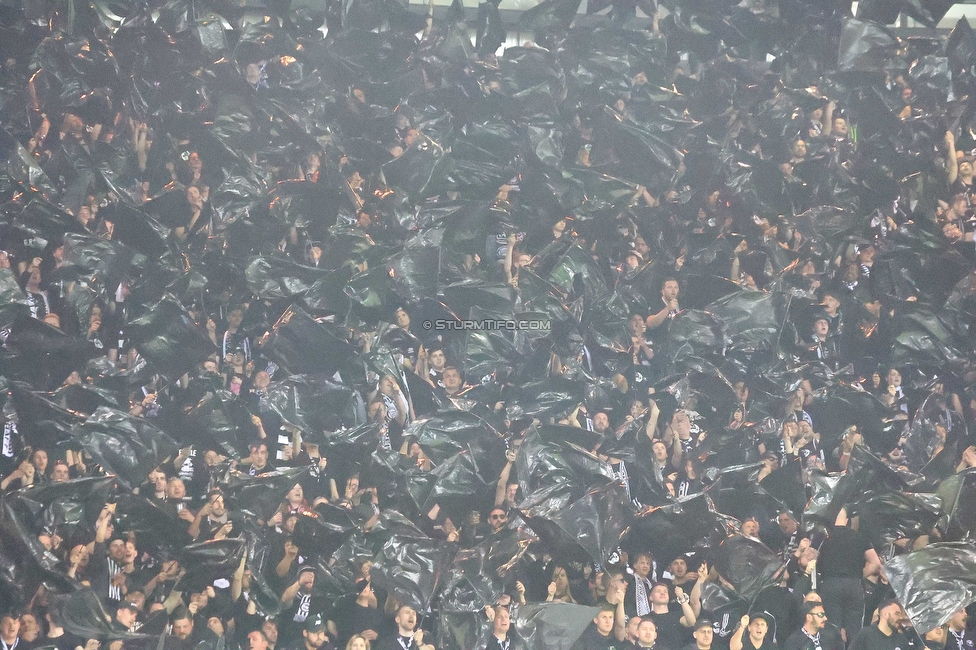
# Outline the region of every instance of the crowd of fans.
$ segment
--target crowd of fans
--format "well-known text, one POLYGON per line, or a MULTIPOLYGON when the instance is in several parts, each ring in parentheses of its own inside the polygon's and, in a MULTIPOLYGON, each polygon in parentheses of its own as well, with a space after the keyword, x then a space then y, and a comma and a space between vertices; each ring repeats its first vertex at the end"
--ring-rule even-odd
POLYGON ((235 8, 214 3, 213 14, 175 0, 157 7, 63 9, 30 5, 3 15, 2 136, 0 291, 6 397, 0 461, 0 640, 3 650, 90 650, 152 644, 176 650, 420 650, 537 648, 699 650, 972 650, 975 636, 964 609, 943 612, 944 626, 916 631, 884 572, 887 561, 970 533, 949 496, 902 528, 868 521, 858 493, 836 498, 825 521, 805 504, 871 458, 909 491, 932 495, 976 466, 967 427, 976 415, 973 363, 974 138, 968 104, 971 31, 905 41, 829 2, 663 3, 646 29, 618 22, 568 30, 564 7, 532 16, 539 40, 498 53, 498 3, 482 5, 474 44, 457 12, 420 24, 392 3, 329 9, 328 37, 317 30, 327 17, 287 9, 249 25, 235 8), (641 525, 703 497, 721 532, 780 563, 759 591, 750 595, 717 557, 715 529, 677 550, 641 525), (424 574, 407 550, 428 541, 462 567, 475 548, 496 559, 517 543, 488 579, 490 597, 468 607, 464 634, 448 574, 474 576, 470 569, 443 567, 419 603, 397 577, 424 574), (598 508, 602 558, 545 531, 558 518, 571 539, 593 537, 572 503, 590 490, 611 497, 625 524, 598 508), (335 547, 301 531, 345 519, 335 547), (270 513, 241 497, 241 484, 276 497, 270 513), (237 550, 210 567, 182 548, 237 550), (107 615, 103 632, 88 636, 79 611, 107 615), (485 326, 489 319, 544 324, 537 330, 485 326), (370 10, 386 17, 392 31, 368 31, 370 10), (581 489, 562 501, 543 491, 581 489), (784 479, 801 502, 780 498, 784 479))

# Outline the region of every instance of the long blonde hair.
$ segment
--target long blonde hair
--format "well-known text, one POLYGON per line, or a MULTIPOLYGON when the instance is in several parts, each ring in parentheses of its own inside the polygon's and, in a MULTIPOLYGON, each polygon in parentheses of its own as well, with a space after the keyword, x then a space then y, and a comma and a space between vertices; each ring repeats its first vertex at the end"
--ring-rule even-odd
POLYGON ((567 571, 564 567, 558 566, 553 570, 552 582, 556 584, 557 576, 561 570, 567 581, 565 590, 560 593, 557 587, 557 593, 554 594, 553 599, 555 601, 574 603, 578 602, 574 598, 571 592, 567 571))
POLYGON ((371 650, 371 646, 369 640, 362 635, 356 634, 351 637, 345 646, 345 650, 352 650, 353 646, 353 642, 357 639, 361 639, 365 644, 365 650, 371 650))

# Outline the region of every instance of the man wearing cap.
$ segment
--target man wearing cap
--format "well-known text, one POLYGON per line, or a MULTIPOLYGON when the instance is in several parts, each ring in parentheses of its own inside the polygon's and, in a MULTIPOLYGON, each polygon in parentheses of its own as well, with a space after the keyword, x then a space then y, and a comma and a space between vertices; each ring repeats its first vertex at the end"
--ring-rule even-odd
POLYGON ((124 601, 118 605, 113 623, 115 628, 120 631, 135 633, 140 627, 137 620, 139 610, 135 603, 124 601))
POLYGON ((401 605, 397 610, 394 621, 397 627, 397 634, 379 640, 373 650, 435 650, 433 645, 424 643, 424 631, 417 628, 417 615, 415 610, 407 605, 401 605))
POLYGON ((323 618, 318 614, 307 619, 302 635, 302 639, 286 646, 281 650, 334 650, 334 646, 331 641, 328 635, 328 628, 323 618))
POLYGON ((695 622, 693 634, 694 641, 686 646, 684 650, 711 650, 714 636, 714 630, 712 622, 708 619, 703 618, 695 622))
POLYGON ((768 633, 769 625, 765 616, 757 613, 751 615, 747 614, 742 616, 739 626, 730 639, 730 650, 774 650, 779 647, 768 633), (744 634, 748 629, 748 635, 744 634))
POLYGON ((801 615, 804 621, 800 629, 793 633, 786 641, 784 645, 784 650, 843 650, 845 644, 833 626, 828 627, 827 623, 828 619, 820 599, 806 601, 801 608, 801 615))
POLYGON ((894 599, 885 599, 877 609, 878 619, 876 623, 859 631, 850 646, 850 650, 906 650, 909 646, 908 640, 900 629, 903 621, 907 616, 899 603, 894 599))
POLYGON ((315 570, 313 566, 304 565, 298 571, 297 580, 283 592, 281 599, 284 611, 281 618, 282 624, 281 636, 287 644, 299 638, 299 632, 310 617, 317 613, 313 608, 313 589, 315 577, 315 570))

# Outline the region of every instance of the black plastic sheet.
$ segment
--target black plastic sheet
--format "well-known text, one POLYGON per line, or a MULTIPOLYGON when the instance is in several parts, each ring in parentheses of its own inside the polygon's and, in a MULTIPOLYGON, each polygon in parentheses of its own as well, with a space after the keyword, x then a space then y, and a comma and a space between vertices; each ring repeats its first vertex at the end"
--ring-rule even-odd
POLYGON ((637 550, 648 547, 658 561, 668 563, 676 557, 691 550, 706 548, 719 543, 731 533, 724 520, 717 516, 707 495, 699 494, 678 499, 674 504, 658 507, 648 508, 640 512, 634 522, 631 534, 628 538, 629 544, 637 550))
POLYGON ((617 548, 622 537, 628 532, 630 518, 626 490, 622 484, 610 482, 589 487, 582 496, 577 496, 572 486, 556 485, 541 489, 527 496, 519 505, 519 511, 554 556, 603 564, 617 548))
POLYGON ((73 432, 78 442, 107 473, 116 475, 122 484, 129 487, 137 486, 145 480, 149 472, 179 449, 178 444, 168 436, 147 421, 107 407, 101 407, 73 432))
POLYGON ((737 534, 728 538, 710 552, 710 558, 717 571, 733 586, 740 597, 751 601, 766 587, 772 584, 784 565, 780 557, 762 543, 737 534))
POLYGON ((939 528, 946 541, 957 541, 969 539, 976 528, 976 471, 968 469, 945 480, 938 486, 937 495, 941 502, 941 509, 942 513, 939 523, 939 528))
POLYGON ((540 603, 520 606, 512 622, 518 635, 525 643, 525 647, 534 650, 561 650, 572 647, 598 612, 595 608, 566 603, 540 603))
POLYGON ((133 344, 142 356, 160 373, 174 380, 192 369, 216 351, 216 346, 210 341, 202 327, 193 322, 183 306, 171 298, 165 298, 156 304, 148 307, 143 313, 128 323, 126 332, 133 344))
POLYGON ((917 630, 931 630, 946 623, 953 613, 976 601, 976 586, 973 582, 973 577, 976 573, 976 550, 971 543, 958 542, 933 544, 906 555, 898 556, 885 563, 884 569, 892 588, 917 630))
POLYGON ((308 468, 297 468, 293 469, 279 470, 264 475, 253 477, 235 471, 230 473, 220 486, 224 494, 228 509, 251 515, 262 521, 267 521, 278 509, 285 496, 308 472, 308 468))
POLYGON ((441 582, 446 576, 453 562, 458 549, 455 545, 427 538, 404 538, 395 534, 383 547, 374 560, 371 571, 372 582, 384 589, 400 603, 407 604, 419 612, 426 611, 439 587, 441 582))

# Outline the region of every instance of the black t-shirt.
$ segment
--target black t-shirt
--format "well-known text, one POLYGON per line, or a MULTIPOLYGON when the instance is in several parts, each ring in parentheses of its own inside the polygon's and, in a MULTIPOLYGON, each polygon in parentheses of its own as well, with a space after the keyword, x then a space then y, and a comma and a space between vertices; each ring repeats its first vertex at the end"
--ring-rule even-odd
POLYGON ((681 626, 680 621, 683 614, 679 611, 669 611, 665 613, 660 614, 651 612, 648 616, 654 621, 657 631, 657 644, 665 646, 669 648, 679 648, 685 645, 689 637, 689 631, 681 626))
POLYGON ((574 645, 571 650, 625 650, 629 644, 625 642, 618 641, 612 633, 605 637, 600 634, 595 624, 591 623, 574 645))
POLYGON ((895 632, 890 636, 884 635, 876 625, 871 626, 863 629, 855 636, 851 646, 851 650, 907 650, 909 645, 908 640, 902 632, 895 632))
POLYGON ((804 632, 802 628, 795 631, 786 641, 783 646, 783 650, 844 650, 845 644, 836 627, 829 624, 816 636, 816 641, 807 636, 804 632))
POLYGON ((861 578, 865 562, 864 555, 871 547, 866 538, 858 532, 846 527, 834 526, 830 530, 828 539, 822 545, 817 563, 822 577, 847 578, 861 578))

